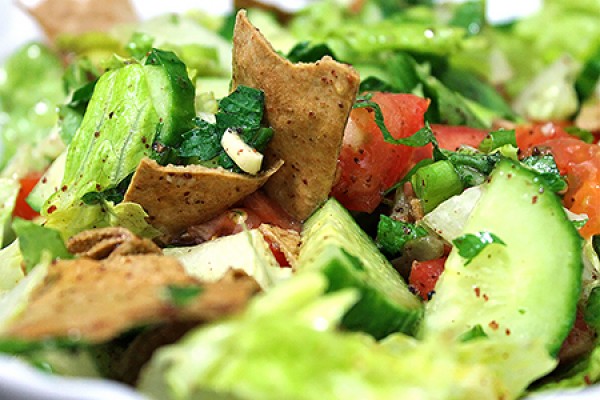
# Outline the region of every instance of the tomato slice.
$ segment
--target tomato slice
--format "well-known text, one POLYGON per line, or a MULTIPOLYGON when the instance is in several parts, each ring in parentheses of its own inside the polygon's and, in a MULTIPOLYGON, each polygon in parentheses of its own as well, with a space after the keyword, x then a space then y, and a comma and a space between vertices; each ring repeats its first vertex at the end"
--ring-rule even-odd
MULTIPOLYGON (((482 140, 485 139, 489 132, 485 130, 464 126, 455 126, 436 124, 432 124, 431 128, 438 142, 439 147, 446 150, 455 151, 463 145, 478 148, 482 140)), ((428 145, 420 148, 416 148, 413 154, 411 166, 424 159, 429 159, 433 157, 432 149, 432 145, 428 145)))
POLYGON ((588 144, 576 138, 570 137, 553 139, 545 142, 541 145, 549 149, 553 154, 561 174, 566 174, 569 188, 563 199, 565 206, 575 213, 585 213, 590 220, 580 229, 580 233, 585 239, 600 233, 600 146, 593 144, 588 144))
POLYGON ((434 292, 436 284, 444 269, 445 262, 448 257, 440 257, 442 258, 424 261, 414 261, 411 270, 409 277, 409 284, 424 300, 428 300, 434 292))
POLYGON ((301 231, 302 224, 298 221, 294 219, 280 206, 260 191, 256 191, 245 198, 241 203, 241 207, 254 213, 262 223, 266 223, 277 226, 284 229, 291 229, 297 231, 301 231))
POLYGON ((16 201, 13 216, 29 220, 36 218, 40 214, 32 209, 26 201, 29 194, 36 185, 42 176, 44 172, 32 172, 19 180, 20 186, 19 192, 16 201))
MULTIPOLYGON (((332 190, 332 195, 347 208, 355 211, 372 212, 382 200, 384 191, 398 181, 411 166, 412 155, 415 149, 408 146, 390 144, 384 141, 383 136, 375 121, 374 112, 369 109, 353 109, 345 131, 343 144, 339 158, 338 179, 332 190)), ((410 94, 375 93, 371 99, 379 105, 383 114, 386 126, 394 138, 408 137, 424 126, 424 114, 430 101, 410 94)))
POLYGON ((544 123, 536 123, 519 125, 515 130, 516 141, 519 148, 524 151, 553 139, 566 138, 571 138, 573 137, 564 130, 562 124, 551 122, 544 123))

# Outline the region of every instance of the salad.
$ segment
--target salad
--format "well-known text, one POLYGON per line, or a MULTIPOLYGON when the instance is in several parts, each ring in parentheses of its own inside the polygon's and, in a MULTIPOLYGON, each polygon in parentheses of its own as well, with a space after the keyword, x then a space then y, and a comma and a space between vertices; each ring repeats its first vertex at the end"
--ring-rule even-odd
POLYGON ((26 44, 9 57, 0 71, 0 352, 52 375, 99 378, 124 383, 149 399, 393 399, 515 399, 567 390, 584 391, 600 380, 600 198, 598 174, 600 155, 600 3, 593 0, 547 0, 535 14, 491 24, 483 0, 456 3, 398 2, 381 0, 317 1, 294 13, 254 1, 237 1, 234 13, 216 16, 197 11, 138 21, 131 4, 122 0, 82 9, 73 2, 46 0, 27 7, 47 35, 47 42, 26 44))

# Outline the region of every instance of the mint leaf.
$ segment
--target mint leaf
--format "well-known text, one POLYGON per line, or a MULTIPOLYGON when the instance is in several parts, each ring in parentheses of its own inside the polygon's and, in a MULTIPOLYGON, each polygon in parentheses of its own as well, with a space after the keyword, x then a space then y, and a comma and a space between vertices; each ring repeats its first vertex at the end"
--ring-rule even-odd
POLYGON ((238 86, 235 91, 220 101, 215 124, 198 118, 195 121, 195 127, 182 135, 183 140, 175 150, 184 163, 197 163, 209 166, 217 166, 237 172, 242 172, 226 153, 221 145, 221 140, 224 132, 228 129, 232 129, 236 131, 245 143, 259 151, 263 151, 273 136, 272 128, 261 127, 264 114, 264 93, 260 90, 244 86, 238 86))
POLYGON ((313 45, 308 41, 304 41, 295 45, 289 52, 286 59, 294 63, 303 62, 307 63, 319 61, 323 56, 329 56, 336 60, 335 55, 329 46, 325 44, 317 44, 313 45))
POLYGON ((485 231, 481 231, 474 234, 465 234, 455 239, 452 243, 458 250, 459 255, 467 260, 465 266, 467 265, 488 246, 492 244, 498 244, 505 245, 505 243, 498 237, 492 233, 485 231))
POLYGON ((404 145, 412 147, 421 147, 431 143, 436 147, 438 146, 436 137, 428 124, 409 137, 396 139, 393 136, 387 128, 384 121, 384 117, 380 107, 377 103, 371 100, 371 94, 366 94, 368 95, 358 97, 357 100, 353 106, 353 108, 367 108, 372 109, 375 114, 375 121, 378 127, 382 132, 385 142, 400 145, 404 145))
POLYGON ((393 219, 385 215, 381 215, 377 230, 376 242, 378 246, 382 251, 391 256, 394 256, 402 253, 404 246, 408 241, 420 237, 427 236, 427 232, 425 229, 414 224, 404 222, 393 219))
POLYGON ((553 155, 546 154, 548 155, 526 157, 520 162, 525 166, 537 174, 537 179, 543 183, 546 187, 555 192, 561 192, 567 188, 567 184, 565 178, 561 175, 553 155))
POLYGON ((199 286, 184 286, 170 285, 166 287, 166 291, 169 301, 173 304, 178 307, 182 307, 187 305, 197 298, 197 296, 201 294, 204 289, 199 286))

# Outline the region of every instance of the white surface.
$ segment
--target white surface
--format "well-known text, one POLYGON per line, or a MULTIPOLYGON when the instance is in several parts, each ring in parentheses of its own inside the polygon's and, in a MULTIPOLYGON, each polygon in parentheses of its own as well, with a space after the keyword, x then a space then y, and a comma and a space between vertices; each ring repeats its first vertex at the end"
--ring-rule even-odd
MULTIPOLYGON (((110 382, 96 380, 63 378, 45 375, 9 357, 0 355, 0 400, 141 400, 145 398, 125 386, 110 382)), ((30 19, 9 0, 0 0, 0 60, 21 44, 33 39, 40 38, 40 31, 30 19)), ((231 8, 231 1, 215 0, 134 0, 141 18, 148 18, 164 12, 181 12, 193 6, 210 10, 216 13, 225 12, 231 8)), ((488 11, 493 14, 496 21, 504 21, 530 12, 540 5, 541 0, 488 0, 488 11)), ((538 400, 587 400, 600 399, 600 386, 582 391, 533 397, 538 400)), ((280 0, 288 10, 298 8, 305 1, 299 0, 280 0)), ((277 0, 271 0, 268 2, 277 3, 277 0)))

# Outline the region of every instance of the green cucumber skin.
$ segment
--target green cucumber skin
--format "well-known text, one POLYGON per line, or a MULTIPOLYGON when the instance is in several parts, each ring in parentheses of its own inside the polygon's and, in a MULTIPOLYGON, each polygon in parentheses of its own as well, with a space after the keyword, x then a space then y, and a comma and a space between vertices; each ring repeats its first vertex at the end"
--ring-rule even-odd
POLYGON ((400 332, 410 335, 414 335, 422 314, 421 309, 413 309, 403 308, 392 302, 373 287, 365 284, 360 275, 364 267, 359 259, 351 255, 343 249, 336 246, 331 246, 324 250, 323 273, 327 276, 329 283, 327 291, 331 292, 351 287, 360 290, 360 300, 345 314, 342 320, 342 327, 352 331, 365 331, 377 339, 380 339, 394 332, 400 332), (376 309, 378 318, 370 318, 376 309))
POLYGON ((342 321, 342 326, 349 330, 366 332, 379 339, 395 332, 414 334, 422 317, 422 303, 411 293, 402 279, 363 231, 358 226, 348 212, 336 200, 330 200, 307 221, 303 235, 303 243, 298 264, 298 270, 318 270, 327 276, 329 283, 328 291, 334 291, 346 288, 356 288, 360 294, 360 300, 347 312, 342 321))
POLYGON ((186 65, 172 52, 156 49, 152 49, 144 67, 146 72, 155 108, 161 118, 162 126, 155 140, 167 146, 174 146, 180 143, 182 133, 192 128, 195 115, 194 103, 195 95, 195 89, 187 73, 186 65))
POLYGON ((498 165, 465 227, 465 233, 488 231, 495 234, 505 241, 506 245, 490 245, 467 265, 454 248, 446 264, 446 268, 436 287, 436 294, 426 307, 421 335, 447 334, 457 337, 479 323, 489 337, 511 336, 527 341, 542 340, 551 354, 556 355, 574 322, 577 303, 580 295, 582 269, 581 250, 582 242, 576 229, 566 216, 559 198, 549 190, 545 189, 532 172, 510 161, 503 161, 498 165))

